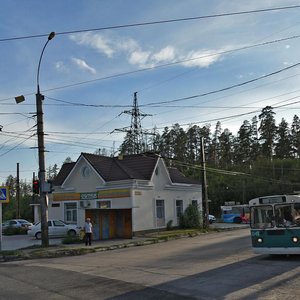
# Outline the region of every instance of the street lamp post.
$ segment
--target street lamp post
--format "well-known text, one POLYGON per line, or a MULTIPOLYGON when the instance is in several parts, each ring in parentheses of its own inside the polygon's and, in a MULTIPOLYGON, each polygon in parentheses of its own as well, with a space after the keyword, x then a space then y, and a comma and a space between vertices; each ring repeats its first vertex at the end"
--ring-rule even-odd
POLYGON ((48 37, 48 39, 43 48, 40 56, 38 65, 37 74, 37 86, 36 103, 37 125, 38 146, 39 168, 38 176, 40 184, 40 198, 41 220, 41 229, 42 243, 42 247, 49 247, 48 224, 48 197, 47 192, 45 189, 46 183, 45 156, 44 135, 43 114, 42 103, 44 96, 40 93, 39 80, 40 67, 44 51, 49 41, 54 38, 56 32, 51 32, 48 37))

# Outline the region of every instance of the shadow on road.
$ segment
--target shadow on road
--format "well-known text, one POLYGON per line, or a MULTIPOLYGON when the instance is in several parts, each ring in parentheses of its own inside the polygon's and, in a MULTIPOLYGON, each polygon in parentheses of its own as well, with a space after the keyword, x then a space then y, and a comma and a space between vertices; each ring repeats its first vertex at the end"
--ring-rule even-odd
MULTIPOLYGON (((244 260, 186 277, 141 290, 124 294, 110 299, 155 299, 155 295, 164 299, 236 299, 243 300, 266 299, 268 294, 273 292, 276 288, 285 287, 286 283, 293 280, 298 282, 300 275, 297 271, 290 272, 300 266, 300 256, 274 256, 274 257, 263 255, 244 260)), ((294 291, 289 291, 289 297, 295 295, 296 299, 298 294, 296 290, 294 291)))

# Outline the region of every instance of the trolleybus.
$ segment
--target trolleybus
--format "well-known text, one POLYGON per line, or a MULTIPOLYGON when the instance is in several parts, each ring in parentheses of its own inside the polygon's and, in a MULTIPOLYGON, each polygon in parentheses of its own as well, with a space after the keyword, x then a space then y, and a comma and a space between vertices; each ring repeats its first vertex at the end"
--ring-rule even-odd
POLYGON ((228 223, 249 223, 249 206, 245 204, 236 204, 234 205, 227 205, 221 206, 221 215, 223 222, 228 223))
POLYGON ((254 253, 263 254, 300 254, 300 197, 299 193, 294 195, 280 195, 266 196, 253 199, 249 201, 250 213, 250 222, 252 245, 254 253))

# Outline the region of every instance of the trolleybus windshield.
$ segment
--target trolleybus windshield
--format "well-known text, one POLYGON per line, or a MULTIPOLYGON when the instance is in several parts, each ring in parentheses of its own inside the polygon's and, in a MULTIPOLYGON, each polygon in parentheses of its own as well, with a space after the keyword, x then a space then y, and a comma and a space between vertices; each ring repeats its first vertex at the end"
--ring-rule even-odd
POLYGON ((251 207, 251 227, 255 229, 263 229, 272 228, 276 226, 278 228, 282 227, 299 226, 300 224, 300 203, 283 203, 285 204, 266 205, 262 205, 251 207))
POLYGON ((273 207, 270 205, 263 205, 255 207, 251 207, 251 219, 250 217, 251 223, 251 227, 257 229, 264 229, 274 227, 273 216, 273 207))

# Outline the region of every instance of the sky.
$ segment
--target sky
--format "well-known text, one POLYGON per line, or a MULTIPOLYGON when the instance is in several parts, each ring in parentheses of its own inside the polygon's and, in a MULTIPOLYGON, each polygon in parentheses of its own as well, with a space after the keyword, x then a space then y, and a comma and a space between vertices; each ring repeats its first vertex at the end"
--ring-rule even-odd
POLYGON ((68 156, 75 162, 82 152, 93 153, 100 148, 116 155, 126 133, 115 130, 130 127, 131 115, 125 112, 131 110, 135 92, 141 113, 149 115, 141 120, 142 128, 149 131, 155 127, 162 133, 164 127, 172 127, 176 122, 185 129, 194 125, 203 126, 209 124, 213 131, 219 119, 222 129, 228 129, 235 135, 244 121, 259 115, 262 109, 268 105, 274 107, 277 125, 283 117, 291 126, 294 114, 300 116, 299 58, 300 34, 300 2, 291 0, 254 0, 250 1, 234 0, 150 0, 54 0, 50 1, 34 0, 2 0, 0 14, 0 129, 0 184, 10 175, 16 176, 17 162, 20 167, 20 179, 30 181, 34 172, 38 174, 38 160, 36 126, 36 102, 38 63, 49 33, 53 31, 57 34, 47 45, 42 57, 39 75, 39 84, 41 92, 45 97, 43 101, 46 168, 57 164, 59 168, 68 156), (15 96, 25 95, 25 102, 16 104, 15 96))

